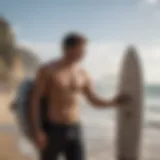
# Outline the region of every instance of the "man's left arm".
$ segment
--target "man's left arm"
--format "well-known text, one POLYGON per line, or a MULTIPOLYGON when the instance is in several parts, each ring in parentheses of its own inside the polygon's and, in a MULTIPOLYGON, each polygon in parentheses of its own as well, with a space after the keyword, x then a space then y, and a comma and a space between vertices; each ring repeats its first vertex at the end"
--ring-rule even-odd
POLYGON ((83 89, 83 93, 85 97, 92 105, 100 108, 109 107, 117 107, 121 105, 121 104, 125 104, 130 102, 131 100, 131 99, 128 95, 123 93, 119 94, 113 98, 112 99, 102 98, 96 94, 93 88, 92 81, 88 75, 86 74, 84 74, 85 80, 84 88, 83 89))
POLYGON ((93 88, 92 82, 88 75, 85 74, 84 76, 85 78, 85 82, 83 90, 83 93, 85 97, 93 106, 100 107, 100 108, 103 107, 107 107, 114 106, 116 105, 116 101, 117 100, 113 99, 102 98, 96 94, 93 88))

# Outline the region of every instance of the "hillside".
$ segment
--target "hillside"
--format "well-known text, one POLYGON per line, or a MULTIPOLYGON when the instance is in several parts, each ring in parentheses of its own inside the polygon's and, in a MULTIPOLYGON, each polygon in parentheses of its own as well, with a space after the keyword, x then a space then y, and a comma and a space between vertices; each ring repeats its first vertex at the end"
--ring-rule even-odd
POLYGON ((32 72, 34 72, 36 70, 40 63, 40 61, 39 57, 37 57, 35 53, 34 53, 30 50, 26 48, 22 47, 20 47, 16 49, 16 54, 20 59, 22 62, 24 70, 25 73, 32 72))
POLYGON ((15 82, 14 81, 21 77, 21 78, 26 75, 28 74, 32 74, 36 69, 38 66, 40 62, 39 58, 30 50, 26 48, 22 47, 19 47, 17 46, 15 36, 10 25, 5 19, 4 17, 0 17, 0 90, 2 85, 3 87, 4 85, 8 87, 13 86, 15 82))

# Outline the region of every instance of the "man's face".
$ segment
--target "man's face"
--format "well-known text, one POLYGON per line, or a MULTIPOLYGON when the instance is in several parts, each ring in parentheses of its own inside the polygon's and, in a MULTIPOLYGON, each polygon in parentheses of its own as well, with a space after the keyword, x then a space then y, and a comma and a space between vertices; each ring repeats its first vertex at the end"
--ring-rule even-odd
POLYGON ((85 55, 85 51, 86 47, 85 44, 79 44, 73 47, 68 47, 65 51, 65 55, 66 53, 67 58, 73 61, 77 61, 77 62, 82 60, 85 55))

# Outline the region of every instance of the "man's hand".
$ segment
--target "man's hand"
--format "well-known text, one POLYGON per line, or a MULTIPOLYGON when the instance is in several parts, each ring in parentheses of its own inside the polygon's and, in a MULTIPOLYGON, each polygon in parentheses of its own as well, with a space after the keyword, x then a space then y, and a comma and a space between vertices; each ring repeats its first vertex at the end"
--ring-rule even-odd
POLYGON ((131 103, 131 97, 129 95, 125 94, 121 94, 123 93, 119 94, 112 100, 112 104, 115 106, 123 105, 124 103, 124 105, 130 103, 131 103))
POLYGON ((47 139, 46 134, 42 131, 37 132, 35 135, 35 139, 34 137, 36 147, 41 150, 44 150, 47 145, 47 139))

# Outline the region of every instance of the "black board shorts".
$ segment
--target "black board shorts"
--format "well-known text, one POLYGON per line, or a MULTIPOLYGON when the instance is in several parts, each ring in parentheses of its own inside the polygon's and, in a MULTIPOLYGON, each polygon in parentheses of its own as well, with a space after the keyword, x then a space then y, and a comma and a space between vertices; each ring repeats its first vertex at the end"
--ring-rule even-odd
POLYGON ((78 123, 70 125, 57 124, 49 123, 45 123, 43 127, 47 135, 48 141, 47 147, 40 153, 40 160, 59 160, 59 156, 63 156, 65 160, 85 160, 85 154, 83 142, 82 135, 81 125, 78 123))

